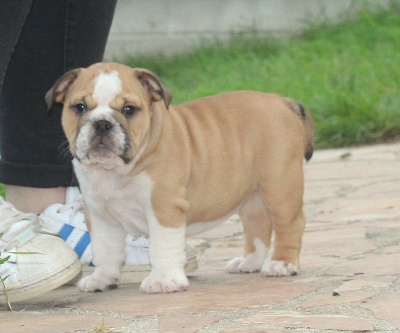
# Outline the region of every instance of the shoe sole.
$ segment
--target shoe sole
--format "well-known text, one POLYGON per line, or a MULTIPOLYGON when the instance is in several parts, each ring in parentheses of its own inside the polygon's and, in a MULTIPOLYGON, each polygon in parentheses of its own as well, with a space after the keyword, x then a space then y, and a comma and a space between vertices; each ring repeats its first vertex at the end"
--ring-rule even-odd
MULTIPOLYGON (((147 277, 151 270, 150 265, 140 265, 136 266, 126 266, 122 267, 121 272, 120 284, 124 284, 139 283, 143 281, 143 279, 147 277)), ((68 285, 73 285, 77 283, 80 278, 84 277, 93 273, 95 267, 89 266, 82 266, 82 273, 71 281, 68 282, 68 285)), ((185 272, 188 273, 192 272, 198 268, 198 264, 196 258, 188 260, 185 266, 185 272)))
MULTIPOLYGON (((10 290, 7 290, 8 296, 10 303, 18 302, 32 298, 38 296, 55 289, 67 283, 76 277, 81 271, 82 266, 78 258, 71 265, 58 273, 44 280, 42 280, 37 283, 28 286, 10 290)), ((0 293, 0 305, 7 304, 3 290, 0 293)))

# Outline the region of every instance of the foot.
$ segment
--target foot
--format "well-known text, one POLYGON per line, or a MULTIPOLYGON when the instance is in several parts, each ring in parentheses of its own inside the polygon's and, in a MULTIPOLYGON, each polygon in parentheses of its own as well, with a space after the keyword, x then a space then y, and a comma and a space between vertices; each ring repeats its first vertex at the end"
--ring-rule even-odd
POLYGON ((107 288, 112 289, 118 288, 120 272, 109 272, 99 269, 95 269, 94 273, 86 276, 80 279, 78 286, 81 291, 88 292, 98 292, 102 291, 107 288))
MULTIPOLYGON (((83 277, 90 275, 94 272, 94 267, 92 262, 91 239, 87 227, 82 209, 83 203, 82 196, 77 187, 71 187, 67 189, 65 204, 54 204, 49 206, 40 214, 40 218, 43 222, 45 231, 58 235, 69 245, 72 247, 77 254, 82 264, 82 273, 83 277)), ((149 273, 151 269, 149 258, 149 239, 144 237, 136 237, 129 234, 126 239, 126 262, 121 271, 120 283, 134 283, 141 282, 149 273)), ((186 273, 193 271, 197 268, 197 264, 195 252, 187 245, 186 249, 187 263, 185 269, 186 273)))
POLYGON ((57 237, 38 233, 38 217, 34 214, 26 214, 21 212, 16 209, 9 203, 0 198, 0 234, 2 234, 0 241, 0 258, 7 259, 0 266, 0 276, 5 284, 6 292, 0 284, 0 304, 5 304, 7 301, 5 293, 7 292, 10 302, 15 302, 25 300, 37 296, 54 289, 66 283, 79 274, 81 267, 78 257, 67 244, 57 237), (32 254, 16 254, 16 252, 28 252, 32 254))
POLYGON ((259 262, 259 260, 254 260, 257 258, 254 258, 249 255, 245 256, 247 257, 238 257, 231 259, 228 263, 226 267, 226 271, 230 273, 249 273, 256 272, 260 271, 263 262, 259 262))
POLYGON ((298 268, 294 265, 293 264, 284 262, 285 261, 266 260, 261 270, 261 274, 264 276, 276 277, 281 276, 292 276, 297 275, 298 272, 298 268))
POLYGON ((176 269, 174 270, 152 270, 149 276, 144 279, 140 287, 140 291, 147 293, 169 293, 182 291, 186 291, 188 287, 189 283, 187 278, 183 270, 176 269))
POLYGON ((245 257, 237 257, 230 260, 225 269, 230 273, 250 273, 259 271, 263 265, 268 253, 268 249, 260 239, 256 238, 254 240, 255 252, 247 253, 245 257))

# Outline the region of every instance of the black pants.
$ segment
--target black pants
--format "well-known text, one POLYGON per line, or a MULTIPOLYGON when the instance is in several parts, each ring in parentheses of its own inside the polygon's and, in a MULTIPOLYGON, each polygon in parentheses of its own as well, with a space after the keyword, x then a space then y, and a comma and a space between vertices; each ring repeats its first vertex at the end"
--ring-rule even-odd
POLYGON ((79 67, 85 67, 102 60, 106 43, 114 12, 116 0, 0 0, 0 178, 0 182, 11 185, 46 188, 53 187, 70 186, 73 176, 73 171, 66 141, 61 126, 61 108, 56 105, 48 113, 44 99, 45 94, 62 74, 71 69, 79 67))

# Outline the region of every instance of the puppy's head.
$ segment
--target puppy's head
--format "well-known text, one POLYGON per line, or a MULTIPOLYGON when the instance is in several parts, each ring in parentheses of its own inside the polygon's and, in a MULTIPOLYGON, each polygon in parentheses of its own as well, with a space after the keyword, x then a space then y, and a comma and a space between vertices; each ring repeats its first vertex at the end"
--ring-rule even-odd
POLYGON ((153 111, 157 109, 168 109, 171 99, 170 93, 153 73, 145 69, 131 68, 120 64, 110 63, 99 63, 84 69, 75 69, 63 75, 46 95, 46 101, 49 109, 54 102, 63 103, 62 125, 67 138, 72 155, 80 162, 87 165, 97 165, 107 168, 111 168, 129 163, 133 159, 148 139, 153 111))

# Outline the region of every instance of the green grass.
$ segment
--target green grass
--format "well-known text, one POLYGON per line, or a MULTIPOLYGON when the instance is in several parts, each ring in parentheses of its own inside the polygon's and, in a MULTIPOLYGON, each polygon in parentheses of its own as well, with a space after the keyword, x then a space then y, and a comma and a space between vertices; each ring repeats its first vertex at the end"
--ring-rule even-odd
POLYGON ((160 55, 131 57, 123 62, 133 67, 145 67, 158 74, 174 96, 173 103, 177 104, 192 99, 225 91, 246 89, 277 93, 295 98, 311 111, 315 122, 317 148, 339 147, 368 144, 387 141, 399 137, 400 130, 400 1, 393 1, 389 10, 379 9, 374 12, 364 11, 337 24, 327 22, 310 26, 302 34, 284 39, 252 37, 241 35, 235 35, 226 43, 215 42, 208 45, 204 44, 191 52, 169 57, 160 55))

